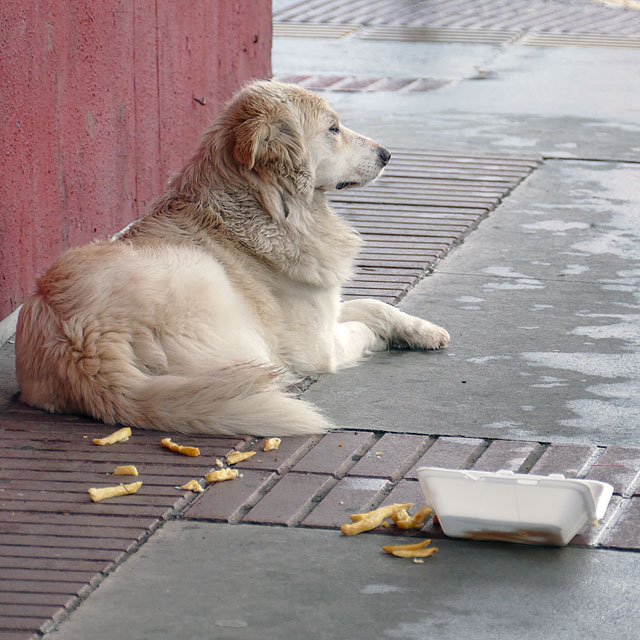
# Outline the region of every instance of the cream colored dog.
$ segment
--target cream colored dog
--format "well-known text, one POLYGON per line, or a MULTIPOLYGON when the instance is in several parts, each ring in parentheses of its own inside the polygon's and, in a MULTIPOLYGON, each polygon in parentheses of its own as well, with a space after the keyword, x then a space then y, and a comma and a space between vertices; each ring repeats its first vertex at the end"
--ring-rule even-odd
POLYGON ((356 232, 330 209, 324 192, 367 184, 378 176, 391 157, 386 149, 342 126, 336 113, 319 97, 296 86, 270 82, 254 82, 237 94, 205 134, 195 155, 171 181, 167 191, 152 206, 151 211, 117 239, 68 250, 38 281, 36 294, 26 301, 20 314, 16 342, 16 364, 23 402, 49 411, 87 414, 108 423, 176 431, 231 434, 286 435, 325 431, 330 425, 310 404, 286 394, 283 372, 323 373, 358 364, 367 354, 396 345, 429 350, 445 346, 450 338, 444 329, 375 300, 340 301, 341 285, 351 277, 352 262, 361 242, 356 232))

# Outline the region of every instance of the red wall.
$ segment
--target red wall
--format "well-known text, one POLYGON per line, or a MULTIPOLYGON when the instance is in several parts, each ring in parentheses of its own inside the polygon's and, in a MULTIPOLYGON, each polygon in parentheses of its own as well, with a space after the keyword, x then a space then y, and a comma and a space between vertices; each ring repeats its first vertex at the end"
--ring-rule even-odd
POLYGON ((270 76, 271 0, 28 0, 1 0, 0 27, 0 320, 14 310, 33 289, 35 279, 63 249, 110 235, 144 212, 145 207, 162 191, 168 177, 189 157, 202 130, 233 91, 248 79, 270 76))

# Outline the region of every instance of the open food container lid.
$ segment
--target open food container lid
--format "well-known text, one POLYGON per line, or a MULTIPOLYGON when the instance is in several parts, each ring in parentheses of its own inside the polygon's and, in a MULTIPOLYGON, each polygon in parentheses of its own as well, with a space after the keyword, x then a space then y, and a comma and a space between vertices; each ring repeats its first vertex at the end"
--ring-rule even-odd
POLYGON ((490 472, 446 469, 434 467, 420 467, 417 472, 427 505, 434 510, 445 534, 449 536, 481 540, 488 540, 563 546, 589 524, 596 524, 604 515, 614 488, 607 483, 589 480, 568 479, 558 473, 546 476, 513 473, 509 471, 490 472))

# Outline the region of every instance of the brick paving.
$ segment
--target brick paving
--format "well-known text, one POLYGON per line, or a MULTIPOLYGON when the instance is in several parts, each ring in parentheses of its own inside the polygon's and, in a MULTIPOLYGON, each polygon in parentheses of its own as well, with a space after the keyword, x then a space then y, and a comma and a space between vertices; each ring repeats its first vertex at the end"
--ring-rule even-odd
MULTIPOLYGON (((226 505, 233 490, 227 485, 215 487, 185 510, 183 517, 187 519, 328 528, 336 528, 349 520, 349 513, 364 511, 394 502, 413 502, 419 505, 424 502, 415 471, 420 466, 427 465, 463 469, 486 470, 508 469, 520 473, 562 473, 569 477, 597 479, 613 484, 616 493, 599 528, 591 527, 573 540, 572 545, 640 549, 640 498, 633 497, 640 471, 640 449, 615 447, 595 447, 579 444, 562 444, 407 434, 393 434, 361 430, 332 432, 318 441, 290 471, 272 472, 277 452, 264 453, 236 466, 241 468, 251 462, 255 478, 240 480, 256 490, 238 489, 233 509, 226 505), (264 464, 265 473, 255 471, 256 464, 264 464), (232 518, 221 515, 222 508, 232 514, 232 518)), ((428 520, 423 530, 435 537, 443 537, 441 529, 428 520)), ((394 526, 379 529, 390 534, 406 534, 394 526)))

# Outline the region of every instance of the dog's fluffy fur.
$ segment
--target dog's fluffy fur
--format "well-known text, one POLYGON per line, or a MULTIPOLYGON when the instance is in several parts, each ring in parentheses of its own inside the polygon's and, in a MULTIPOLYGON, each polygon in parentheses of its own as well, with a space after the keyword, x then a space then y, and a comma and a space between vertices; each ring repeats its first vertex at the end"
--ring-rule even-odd
POLYGON ((378 176, 391 155, 376 143, 341 126, 335 112, 321 98, 296 86, 270 82, 254 82, 237 94, 204 135, 195 155, 171 181, 165 194, 152 205, 151 211, 117 239, 69 250, 38 280, 36 293, 26 301, 20 314, 16 342, 16 366, 23 402, 49 411, 88 414, 107 423, 176 431, 231 434, 286 435, 325 431, 330 426, 311 405, 284 392, 283 372, 322 373, 357 364, 367 354, 395 345, 434 350, 450 340, 446 330, 375 300, 340 302, 340 286, 350 278, 353 259, 361 243, 357 234, 328 207, 325 191, 366 184, 378 176))

